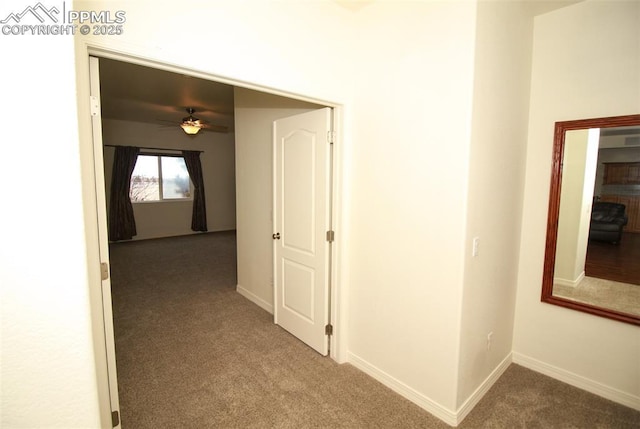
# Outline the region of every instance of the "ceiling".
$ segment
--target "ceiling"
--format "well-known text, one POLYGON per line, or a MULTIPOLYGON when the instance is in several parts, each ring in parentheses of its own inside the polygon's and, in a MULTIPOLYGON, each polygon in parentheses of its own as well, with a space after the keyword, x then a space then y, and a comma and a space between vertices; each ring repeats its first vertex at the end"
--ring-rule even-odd
POLYGON ((177 128, 183 118, 188 116, 186 109, 190 107, 195 109, 194 116, 211 124, 226 126, 232 132, 234 123, 234 109, 233 86, 175 73, 114 60, 100 58, 101 105, 103 118, 140 122, 164 126, 174 123, 177 128))
POLYGON ((604 128, 600 129, 600 138, 599 149, 632 148, 636 149, 640 148, 640 127, 636 126, 628 126, 626 127, 604 128))
MULTIPOLYGON (((567 6, 580 2, 585 0, 525 0, 525 4, 532 16, 543 14, 567 6)), ((332 0, 338 5, 353 12, 358 12, 364 8, 376 2, 375 0, 332 0)))

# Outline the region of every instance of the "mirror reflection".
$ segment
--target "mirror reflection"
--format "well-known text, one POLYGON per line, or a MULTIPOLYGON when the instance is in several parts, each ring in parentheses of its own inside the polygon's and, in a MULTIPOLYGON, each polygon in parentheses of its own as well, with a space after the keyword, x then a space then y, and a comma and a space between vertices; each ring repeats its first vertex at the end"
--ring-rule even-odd
POLYGON ((596 128, 566 131, 563 159, 563 167, 553 289, 553 295, 640 316, 640 127, 596 128))
POLYGON ((556 123, 545 262, 541 301, 634 324, 640 325, 640 115, 625 116, 560 122, 556 123))

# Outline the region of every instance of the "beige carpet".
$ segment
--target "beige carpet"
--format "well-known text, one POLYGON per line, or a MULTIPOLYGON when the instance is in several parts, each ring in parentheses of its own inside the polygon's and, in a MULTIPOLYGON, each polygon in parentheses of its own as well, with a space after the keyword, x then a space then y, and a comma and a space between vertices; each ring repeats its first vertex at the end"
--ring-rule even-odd
MULTIPOLYGON (((111 248, 113 300, 122 424, 124 429, 163 428, 448 428, 446 424, 348 364, 339 365, 329 358, 323 358, 273 323, 272 316, 235 292, 235 235, 231 233, 212 233, 192 236, 114 244, 111 248)), ((640 428, 639 413, 513 364, 459 427, 465 428, 640 428)))
POLYGON ((585 277, 576 287, 554 284, 553 291, 554 296, 558 296, 569 299, 619 311, 625 313, 636 315, 640 315, 640 285, 629 284, 609 280, 590 277, 585 277))

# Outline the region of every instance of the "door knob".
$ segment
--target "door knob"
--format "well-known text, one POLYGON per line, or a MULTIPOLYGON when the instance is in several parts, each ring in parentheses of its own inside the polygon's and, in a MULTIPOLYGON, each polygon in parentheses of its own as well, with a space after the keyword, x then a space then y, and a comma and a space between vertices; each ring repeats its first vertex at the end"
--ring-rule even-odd
POLYGON ((280 233, 279 232, 272 235, 273 239, 275 239, 279 240, 280 238, 280 233))

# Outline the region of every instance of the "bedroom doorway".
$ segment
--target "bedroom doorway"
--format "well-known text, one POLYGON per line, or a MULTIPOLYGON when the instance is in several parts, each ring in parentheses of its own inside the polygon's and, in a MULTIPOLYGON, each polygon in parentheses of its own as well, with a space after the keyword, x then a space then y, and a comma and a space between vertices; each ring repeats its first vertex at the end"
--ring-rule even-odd
MULTIPOLYGON (((106 339, 105 343, 107 348, 107 361, 111 407, 113 411, 119 411, 117 384, 115 350, 113 332, 113 311, 111 297, 111 286, 108 274, 109 266, 109 258, 107 222, 106 196, 105 191, 106 187, 103 154, 102 129, 102 121, 100 107, 100 100, 99 57, 90 57, 91 69, 91 96, 94 163, 95 161, 96 202, 98 217, 98 227, 100 239, 100 257, 104 273, 102 285, 103 309, 102 309, 106 339)), ((263 308, 270 303, 250 289, 244 288, 238 283, 238 292, 263 308)), ((267 98, 271 97, 288 98, 273 94, 240 87, 235 87, 236 91, 243 92, 252 91, 258 93, 267 98)), ((169 69, 173 72, 191 72, 157 64, 140 61, 146 66, 158 66, 164 70, 169 69)), ((333 266, 336 266, 336 251, 333 255, 333 266)), ((309 103, 299 100, 289 99, 299 103, 309 103)), ((111 55, 118 60, 122 60, 116 55, 111 55)), ((272 284, 273 277, 266 282, 272 284)), ((335 278, 335 271, 330 275, 335 278)), ((336 341, 336 337, 332 337, 332 341, 336 341)), ((337 302, 334 296, 333 303, 337 302)), ((125 60, 131 60, 128 56, 125 60)), ((211 79, 211 75, 205 77, 211 79)))

